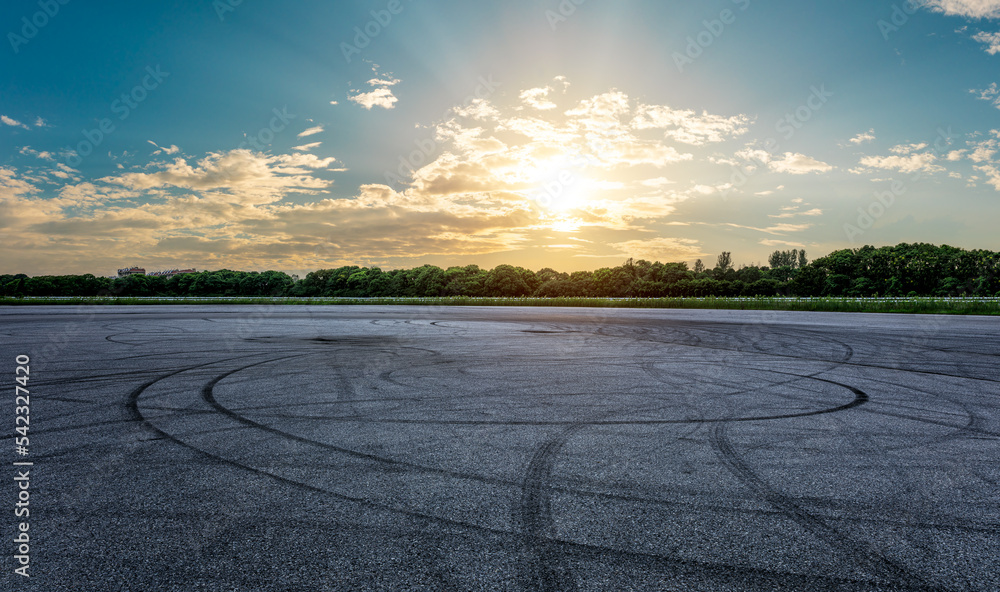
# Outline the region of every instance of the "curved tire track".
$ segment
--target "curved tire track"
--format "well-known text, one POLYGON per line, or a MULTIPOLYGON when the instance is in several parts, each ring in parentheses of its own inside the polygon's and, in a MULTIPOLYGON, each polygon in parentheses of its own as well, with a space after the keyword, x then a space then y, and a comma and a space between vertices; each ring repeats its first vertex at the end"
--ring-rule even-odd
MULTIPOLYGON (((909 590, 918 591, 943 590, 929 584, 903 566, 886 557, 870 543, 853 540, 844 535, 816 516, 806 511, 791 498, 770 485, 739 456, 727 434, 728 423, 719 423, 711 433, 710 441, 720 459, 737 480, 759 497, 780 511, 789 518, 874 575, 888 582, 901 583, 909 590)), ((869 401, 868 395, 856 388, 841 384, 857 394, 856 400, 840 409, 845 410, 863 405, 869 401)), ((832 384, 839 384, 825 379, 832 384)))

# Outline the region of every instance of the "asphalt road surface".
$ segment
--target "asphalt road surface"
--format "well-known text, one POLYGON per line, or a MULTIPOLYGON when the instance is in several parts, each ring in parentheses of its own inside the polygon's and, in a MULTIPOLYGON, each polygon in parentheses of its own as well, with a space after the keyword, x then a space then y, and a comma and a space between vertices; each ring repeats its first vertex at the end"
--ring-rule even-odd
POLYGON ((61 591, 604 590, 765 591, 1000 591, 1000 318, 761 312, 510 308, 139 306, 0 308, 4 377, 2 490, 4 590, 61 591), (15 461, 31 461, 29 579, 15 574, 18 488, 15 461), (27 457, 15 455, 15 357, 30 355, 30 445, 27 457))

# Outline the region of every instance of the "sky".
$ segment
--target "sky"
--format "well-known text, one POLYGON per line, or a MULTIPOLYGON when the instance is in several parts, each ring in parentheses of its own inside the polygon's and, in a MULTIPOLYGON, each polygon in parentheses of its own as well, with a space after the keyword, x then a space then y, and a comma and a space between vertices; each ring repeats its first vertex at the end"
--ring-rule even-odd
POLYGON ((807 3, 789 0, 513 0, 485 3, 444 0, 378 0, 353 2, 226 0, 91 3, 78 0, 7 0, 0 7, 0 273, 113 275, 121 267, 307 271, 350 265, 399 267, 507 264, 572 271, 620 265, 626 258, 713 263, 718 253, 729 250, 736 265, 764 264, 774 250, 805 249, 812 259, 838 249, 920 242, 1000 250, 1000 0, 853 0, 807 3))

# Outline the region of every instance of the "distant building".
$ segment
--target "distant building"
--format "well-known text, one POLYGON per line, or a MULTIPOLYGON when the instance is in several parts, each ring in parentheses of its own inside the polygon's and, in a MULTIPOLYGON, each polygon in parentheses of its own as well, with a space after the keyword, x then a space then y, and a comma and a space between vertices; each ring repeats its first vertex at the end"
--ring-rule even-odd
POLYGON ((177 275, 191 273, 197 273, 197 270, 193 269, 172 269, 174 270, 157 271, 148 273, 147 276, 158 277, 162 277, 169 278, 177 275))
POLYGON ((131 268, 119 269, 117 278, 122 278, 134 275, 139 275, 151 277, 158 277, 169 278, 177 275, 191 273, 197 273, 197 269, 175 269, 159 271, 152 271, 147 273, 145 269, 138 267, 129 267, 131 268))

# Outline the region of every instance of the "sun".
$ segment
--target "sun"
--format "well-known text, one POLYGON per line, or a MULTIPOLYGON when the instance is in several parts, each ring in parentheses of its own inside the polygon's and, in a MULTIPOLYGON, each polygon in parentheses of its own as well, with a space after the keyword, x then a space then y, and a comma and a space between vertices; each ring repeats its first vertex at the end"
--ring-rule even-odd
POLYGON ((546 162, 537 167, 531 177, 530 183, 535 187, 531 196, 536 205, 545 211, 560 214, 585 206, 592 194, 593 182, 580 171, 580 167, 571 162, 567 163, 563 158, 558 160, 546 162))
POLYGON ((578 232, 582 224, 580 220, 565 218, 557 218, 549 224, 550 229, 555 232, 568 233, 573 233, 578 232))

